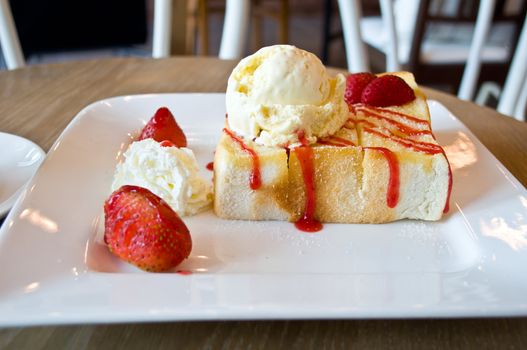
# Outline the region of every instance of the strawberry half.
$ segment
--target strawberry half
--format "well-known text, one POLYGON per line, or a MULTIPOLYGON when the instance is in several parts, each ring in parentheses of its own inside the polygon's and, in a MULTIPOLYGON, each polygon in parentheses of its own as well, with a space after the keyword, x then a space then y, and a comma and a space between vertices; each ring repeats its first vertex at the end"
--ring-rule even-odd
POLYGON ((400 77, 393 75, 385 75, 378 77, 369 83, 364 89, 361 96, 361 103, 379 107, 396 106, 405 104, 412 101, 416 98, 413 89, 400 77))
POLYGON ((159 272, 164 271, 176 266, 189 256, 192 247, 192 243, 188 228, 167 203, 147 189, 136 186, 126 185, 113 192, 104 204, 105 220, 105 229, 104 240, 111 252, 120 258, 146 271, 159 272))
POLYGON ((155 114, 144 127, 138 140, 141 140, 151 138, 159 142, 166 140, 170 141, 178 147, 187 147, 187 142, 186 137, 182 130, 177 123, 174 117, 168 108, 162 107, 157 110, 155 114))
POLYGON ((366 86, 376 78, 374 74, 367 72, 357 73, 351 74, 346 77, 346 88, 344 96, 345 101, 349 104, 355 104, 361 102, 361 97, 362 93, 366 86))

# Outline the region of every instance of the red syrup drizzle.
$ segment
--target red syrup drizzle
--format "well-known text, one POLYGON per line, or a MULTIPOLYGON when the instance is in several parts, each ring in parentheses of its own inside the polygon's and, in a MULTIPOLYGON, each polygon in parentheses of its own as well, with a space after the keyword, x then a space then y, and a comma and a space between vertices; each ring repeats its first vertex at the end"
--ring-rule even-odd
MULTIPOLYGON (((433 154, 442 153, 446 160, 448 167, 448 189, 446 201, 444 208, 443 213, 447 213, 449 210, 449 206, 453 181, 451 167, 448 159, 442 147, 438 145, 430 143, 398 138, 394 135, 390 133, 392 137, 383 134, 377 131, 367 127, 362 130, 373 133, 384 138, 390 139, 406 147, 429 154, 433 154)), ((429 122, 425 120, 419 119, 409 115, 387 109, 368 106, 372 110, 378 112, 383 112, 398 116, 410 121, 430 126, 429 122)), ((391 123, 396 126, 398 130, 408 135, 429 134, 435 139, 435 135, 431 131, 427 132, 420 131, 409 127, 401 123, 392 121, 391 123)), ((359 111, 371 117, 388 120, 384 117, 371 112, 363 105, 359 105, 355 106, 350 106, 350 111, 355 114, 359 111)), ((355 121, 352 119, 349 120, 354 123, 363 122, 369 126, 374 127, 371 122, 360 120, 355 121)))
POLYGON ((177 274, 184 275, 191 275, 192 273, 192 271, 188 270, 180 270, 176 271, 177 274))
POLYGON ((249 181, 250 187, 252 190, 256 190, 260 188, 262 184, 259 164, 259 160, 258 156, 255 151, 247 146, 240 138, 235 135, 229 130, 226 127, 222 130, 233 139, 242 149, 244 151, 250 155, 252 159, 253 165, 252 170, 249 181))
POLYGON ((302 171, 305 187, 306 199, 306 203, 303 216, 295 223, 295 227, 300 230, 306 232, 316 232, 321 230, 323 226, 319 221, 314 218, 316 203, 316 198, 314 172, 314 157, 312 148, 308 144, 307 140, 305 139, 303 131, 298 131, 298 138, 302 145, 293 149, 300 163, 302 171))
POLYGON ((400 180, 399 173, 399 165, 398 160, 396 156, 393 152, 386 148, 382 147, 366 147, 363 149, 370 149, 375 150, 381 153, 385 158, 388 163, 389 167, 390 174, 389 178, 387 194, 387 207, 393 208, 397 205, 399 197, 400 180))
POLYGON ((356 105, 355 107, 354 105, 352 110, 356 115, 356 111, 359 111, 364 112, 367 108, 376 112, 381 113, 386 113, 398 116, 406 120, 425 125, 429 126, 430 124, 428 120, 425 120, 417 118, 407 114, 395 111, 389 109, 371 106, 361 105, 356 105))
MULTIPOLYGON (((392 125, 401 132, 409 136, 420 135, 432 135, 431 130, 422 130, 416 129, 394 120, 383 116, 379 114, 372 112, 366 109, 358 109, 362 112, 368 117, 385 121, 392 125)), ((428 123, 425 125, 429 125, 428 123)))
POLYGON ((214 169, 214 162, 210 162, 206 165, 206 169, 210 171, 213 171, 214 169))
POLYGON ((385 139, 389 139, 402 145, 406 147, 414 150, 433 155, 434 154, 441 153, 443 152, 442 148, 438 145, 426 142, 422 142, 408 139, 404 139, 400 138, 395 135, 391 134, 392 135, 386 135, 376 130, 374 130, 368 127, 364 127, 363 131, 374 134, 385 139))

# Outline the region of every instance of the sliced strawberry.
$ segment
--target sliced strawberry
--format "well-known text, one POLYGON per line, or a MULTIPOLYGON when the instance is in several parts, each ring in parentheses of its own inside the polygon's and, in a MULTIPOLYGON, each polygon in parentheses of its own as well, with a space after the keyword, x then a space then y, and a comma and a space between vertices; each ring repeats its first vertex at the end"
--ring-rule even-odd
POLYGON ((151 138, 159 142, 166 140, 170 141, 178 147, 187 147, 187 142, 186 137, 182 130, 177 123, 174 117, 168 108, 162 107, 157 110, 155 114, 144 127, 138 140, 141 140, 151 138))
POLYGON ((362 103, 374 106, 381 107, 402 105, 412 101, 416 98, 413 90, 402 78, 392 75, 384 75, 375 79, 368 84, 362 93, 361 98, 362 103))
POLYGON ((346 79, 346 88, 344 96, 345 101, 349 104, 355 104, 361 102, 361 96, 364 89, 368 84, 376 78, 374 74, 367 72, 357 73, 348 75, 346 79))
POLYGON ((113 192, 104 205, 105 219, 105 231, 104 240, 111 252, 120 258, 146 271, 161 272, 176 266, 189 256, 192 247, 192 243, 189 231, 184 223, 167 203, 147 189, 141 187, 126 185, 113 192))

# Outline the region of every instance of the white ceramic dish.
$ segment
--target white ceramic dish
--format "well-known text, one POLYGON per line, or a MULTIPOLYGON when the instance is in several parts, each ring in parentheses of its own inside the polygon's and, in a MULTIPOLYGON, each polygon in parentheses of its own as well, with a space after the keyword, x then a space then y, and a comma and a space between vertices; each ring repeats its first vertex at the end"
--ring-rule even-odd
POLYGON ((36 144, 22 137, 6 133, 0 132, 0 148, 1 152, 0 161, 0 218, 2 218, 12 207, 26 183, 34 174, 45 157, 45 152, 36 144))
POLYGON ((115 164, 131 139, 159 106, 169 106, 186 132, 205 174, 205 164, 210 161, 224 121, 224 94, 165 94, 117 97, 95 103, 81 111, 59 138, 0 231, 0 325, 214 319, 382 318, 491 316, 527 314, 527 191, 452 114, 437 102, 430 102, 433 125, 438 140, 445 148, 453 168, 454 183, 450 213, 439 222, 402 221, 383 225, 360 225, 326 224, 324 230, 315 234, 302 233, 286 222, 248 222, 220 220, 210 211, 185 220, 191 230, 194 246, 191 256, 178 269, 192 271, 190 275, 171 273, 158 274, 144 273, 116 259, 94 238, 100 229, 99 223, 103 202, 108 195, 115 164))

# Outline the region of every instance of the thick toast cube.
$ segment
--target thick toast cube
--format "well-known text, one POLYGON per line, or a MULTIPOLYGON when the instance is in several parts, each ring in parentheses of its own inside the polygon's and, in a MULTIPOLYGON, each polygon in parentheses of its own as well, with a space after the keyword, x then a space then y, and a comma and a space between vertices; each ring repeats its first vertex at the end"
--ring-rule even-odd
POLYGON ((214 164, 214 189, 215 193, 214 210, 218 216, 231 219, 260 220, 288 220, 290 216, 287 193, 289 186, 286 149, 263 147, 250 142, 248 146, 254 149, 258 155, 262 186, 257 190, 252 190, 249 183, 253 167, 253 159, 248 153, 244 152, 238 144, 231 139, 227 134, 223 133, 215 153, 214 164))
MULTIPOLYGON (((436 220, 441 218, 447 200, 451 178, 449 166, 444 152, 435 140, 430 127, 430 118, 426 99, 417 86, 411 73, 401 72, 395 74, 401 77, 414 89, 417 99, 405 105, 385 108, 357 105, 351 107, 350 120, 334 135, 320 140, 312 146, 314 166, 315 198, 315 219, 324 222, 347 223, 382 223, 407 218, 411 219, 436 220), (397 187, 393 184, 397 177, 397 187)), ((230 219, 263 220, 284 220, 295 221, 302 217, 306 204, 305 182, 300 163, 294 149, 289 152, 284 149, 258 146, 248 139, 243 141, 257 153, 262 174, 262 187, 256 190, 251 189, 248 182, 253 168, 253 158, 229 136, 224 133, 217 148, 214 164, 215 210, 218 216, 230 219)))

